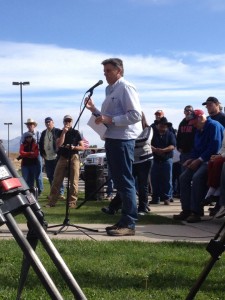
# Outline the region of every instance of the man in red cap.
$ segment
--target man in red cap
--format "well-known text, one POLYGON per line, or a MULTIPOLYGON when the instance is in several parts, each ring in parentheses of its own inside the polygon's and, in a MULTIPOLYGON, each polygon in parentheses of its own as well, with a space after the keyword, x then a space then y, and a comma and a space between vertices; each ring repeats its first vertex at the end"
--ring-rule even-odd
POLYGON ((211 156, 218 153, 219 149, 221 148, 224 128, 219 122, 213 120, 209 117, 207 118, 202 110, 196 108, 190 116, 189 124, 194 126, 197 130, 195 136, 194 145, 191 154, 191 158, 184 163, 186 170, 180 175, 180 186, 181 204, 182 210, 180 214, 174 215, 174 219, 179 220, 185 220, 190 223, 198 222, 201 221, 202 209, 201 202, 203 202, 207 191, 207 164, 211 156))

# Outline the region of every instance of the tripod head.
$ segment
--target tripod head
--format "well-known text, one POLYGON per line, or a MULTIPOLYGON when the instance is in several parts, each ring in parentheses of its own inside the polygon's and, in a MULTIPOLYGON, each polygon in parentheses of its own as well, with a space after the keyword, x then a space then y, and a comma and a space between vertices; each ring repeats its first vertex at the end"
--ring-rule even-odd
POLYGON ((2 144, 0 144, 0 211, 1 209, 0 216, 0 226, 5 223, 4 214, 11 213, 15 215, 20 212, 20 208, 24 206, 30 205, 34 205, 34 204, 38 205, 34 196, 29 190, 29 188, 22 176, 21 178, 14 168, 11 162, 6 155, 2 144))

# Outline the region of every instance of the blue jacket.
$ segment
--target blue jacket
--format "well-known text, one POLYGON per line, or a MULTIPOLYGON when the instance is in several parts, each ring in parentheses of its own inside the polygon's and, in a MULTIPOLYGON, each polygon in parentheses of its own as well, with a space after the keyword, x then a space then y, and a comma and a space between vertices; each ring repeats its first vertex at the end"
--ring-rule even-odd
POLYGON ((213 155, 217 154, 220 149, 222 144, 224 127, 217 121, 212 120, 209 116, 203 128, 203 130, 197 130, 195 135, 194 144, 191 154, 191 157, 195 159, 199 158, 199 157, 203 159, 204 162, 210 161, 209 160, 212 154, 213 155))

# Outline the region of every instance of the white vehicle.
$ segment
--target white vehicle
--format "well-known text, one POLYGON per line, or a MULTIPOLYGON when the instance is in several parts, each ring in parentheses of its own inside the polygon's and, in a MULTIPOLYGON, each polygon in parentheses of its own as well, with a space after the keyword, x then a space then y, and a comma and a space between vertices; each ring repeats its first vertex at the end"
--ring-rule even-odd
POLYGON ((87 155, 85 159, 83 160, 80 171, 80 178, 85 181, 85 166, 103 166, 104 170, 104 176, 107 181, 108 173, 108 169, 105 150, 106 149, 102 148, 101 147, 100 152, 98 152, 87 155))

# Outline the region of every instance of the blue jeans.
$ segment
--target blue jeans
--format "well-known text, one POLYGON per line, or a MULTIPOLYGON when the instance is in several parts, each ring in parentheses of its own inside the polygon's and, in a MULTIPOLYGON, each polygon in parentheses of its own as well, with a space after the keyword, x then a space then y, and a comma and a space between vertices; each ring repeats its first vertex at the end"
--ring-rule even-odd
POLYGON ((39 153, 38 159, 38 163, 36 169, 36 176, 35 174, 36 185, 38 189, 38 192, 41 193, 44 189, 43 183, 42 168, 42 158, 40 154, 39 153))
MULTIPOLYGON (((54 177, 54 173, 57 162, 57 159, 53 159, 55 160, 45 160, 45 164, 46 174, 49 181, 50 186, 52 186, 53 179, 54 177)), ((64 187, 62 183, 60 190, 60 195, 63 195, 64 193, 64 187)))
POLYGON ((147 209, 148 203, 149 183, 149 173, 151 168, 151 164, 152 160, 148 160, 140 163, 134 163, 133 166, 133 175, 136 180, 137 186, 138 195, 139 203, 138 210, 140 211, 144 211, 147 209))
POLYGON ((186 169, 180 176, 180 194, 181 206, 183 211, 191 211, 195 213, 200 215, 202 211, 202 208, 200 203, 204 200, 207 190, 207 178, 208 166, 206 162, 205 162, 201 164, 201 165, 198 169, 194 171, 190 169, 186 168, 186 169))
POLYGON ((173 162, 172 158, 170 158, 165 161, 158 161, 154 159, 153 160, 153 164, 151 170, 151 181, 153 193, 152 197, 152 201, 155 202, 163 201, 168 200, 172 198, 172 166, 173 162))
POLYGON ((112 139, 106 138, 105 145, 107 160, 112 177, 112 179, 116 187, 120 197, 122 201, 122 215, 118 223, 122 227, 135 228, 135 222, 137 219, 137 208, 136 195, 135 182, 134 178, 132 174, 132 166, 134 158, 134 152, 135 140, 126 140, 112 139))
POLYGON ((108 168, 108 180, 109 178, 108 182, 106 191, 107 195, 107 196, 111 196, 113 194, 113 190, 114 184, 113 186, 113 181, 114 180, 110 179, 112 177, 109 167, 108 168))
POLYGON ((191 158, 191 152, 187 152, 189 153, 181 153, 180 156, 181 172, 182 172, 186 170, 186 167, 183 166, 183 163, 187 160, 191 158))
POLYGON ((22 175, 24 179, 29 187, 29 188, 33 188, 34 186, 35 179, 35 175, 37 171, 37 165, 29 165, 27 166, 23 166, 21 167, 22 175))

